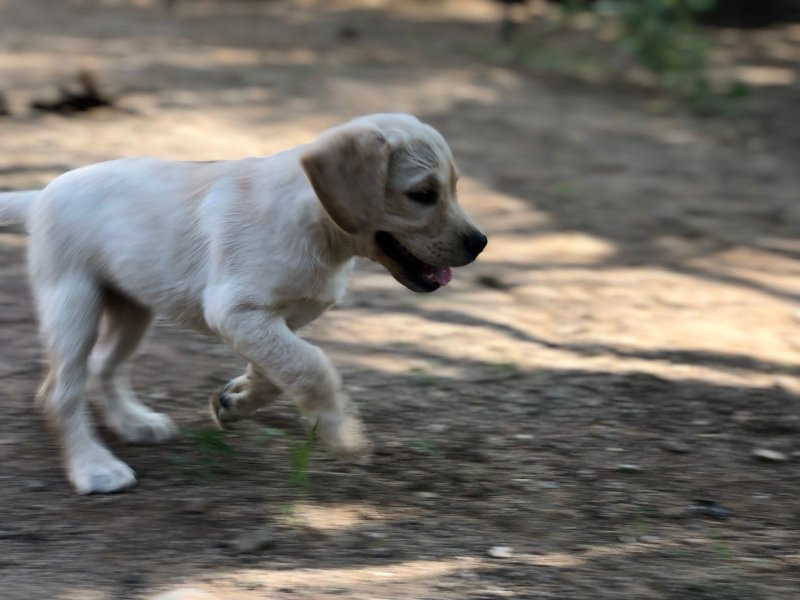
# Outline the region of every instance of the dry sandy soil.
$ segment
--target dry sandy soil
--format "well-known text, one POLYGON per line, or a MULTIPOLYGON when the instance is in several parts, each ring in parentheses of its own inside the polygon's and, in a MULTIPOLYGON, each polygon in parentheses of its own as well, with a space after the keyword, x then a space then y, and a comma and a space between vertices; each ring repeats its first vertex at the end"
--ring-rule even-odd
POLYGON ((524 61, 507 61, 497 43, 493 6, 478 0, 434 3, 332 2, 184 2, 169 14, 157 3, 2 0, 0 4, 0 85, 14 113, 0 120, 0 187, 39 187, 64 170, 117 156, 150 154, 189 160, 263 155, 309 140, 320 130, 353 115, 382 110, 412 111, 441 130, 450 141, 463 173, 461 199, 490 234, 490 245, 477 264, 458 271, 453 284, 431 296, 413 296, 374 265, 360 264, 346 302, 304 333, 330 353, 360 405, 377 449, 370 464, 351 465, 314 452, 307 489, 292 484, 292 449, 303 441, 304 427, 288 401, 281 401, 216 444, 205 409, 209 394, 241 369, 242 361, 211 339, 160 322, 134 366, 135 383, 147 401, 171 414, 185 431, 178 441, 155 448, 127 447, 103 435, 140 476, 138 487, 118 496, 77 497, 62 477, 57 450, 32 402, 43 365, 24 270, 25 237, 15 228, 0 232, 0 401, 5 415, 0 433, 0 597, 6 600, 150 598, 169 590, 190 588, 220 598, 476 599, 494 598, 734 600, 796 599, 800 593, 800 213, 799 25, 717 36, 732 64, 754 84, 754 97, 731 112, 700 118, 644 88, 576 80, 524 61), (120 106, 71 118, 28 111, 28 101, 51 95, 80 68, 91 68, 120 106), (757 460, 754 449, 778 450, 783 461, 757 460), (512 547, 510 556, 490 557, 492 546, 512 547))

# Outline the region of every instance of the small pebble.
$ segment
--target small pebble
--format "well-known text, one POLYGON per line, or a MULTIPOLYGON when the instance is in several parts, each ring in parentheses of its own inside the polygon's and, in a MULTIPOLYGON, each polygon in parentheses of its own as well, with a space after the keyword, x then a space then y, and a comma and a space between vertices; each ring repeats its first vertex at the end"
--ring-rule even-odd
POLYGON ((39 492, 44 490, 47 488, 47 484, 40 480, 29 480, 24 483, 22 487, 24 491, 33 492, 39 492))
POLYGON ((663 448, 665 451, 677 454, 685 454, 690 452, 691 448, 689 445, 679 441, 671 440, 664 443, 663 448))
POLYGON ((492 289, 500 290, 503 291, 508 290, 513 286, 508 283, 492 275, 482 275, 476 278, 476 283, 492 289))
POLYGON ((265 528, 245 532, 239 535, 230 542, 231 547, 240 553, 252 553, 275 545, 275 539, 271 531, 265 528))
POLYGON ((632 473, 639 473, 643 472, 643 468, 639 465, 627 463, 621 463, 616 466, 617 470, 621 472, 632 473))
POLYGON ((730 516, 730 512, 729 510, 713 501, 707 500, 697 500, 695 506, 692 507, 693 511, 704 516, 722 520, 727 520, 730 516))
POLYGON ((488 551, 488 555, 493 558, 502 559, 507 559, 513 557, 513 549, 508 546, 492 546, 488 551))
POLYGON ((206 498, 198 497, 189 499, 185 502, 182 509, 184 513, 191 514, 201 514, 207 511, 210 506, 210 501, 206 498))
POLYGON ((788 457, 785 453, 773 450, 762 448, 752 450, 751 456, 757 459, 767 462, 784 462, 788 460, 788 457))
POLYGON ((438 494, 434 492, 424 491, 420 491, 415 493, 415 496, 422 499, 434 499, 438 497, 439 496, 438 494))

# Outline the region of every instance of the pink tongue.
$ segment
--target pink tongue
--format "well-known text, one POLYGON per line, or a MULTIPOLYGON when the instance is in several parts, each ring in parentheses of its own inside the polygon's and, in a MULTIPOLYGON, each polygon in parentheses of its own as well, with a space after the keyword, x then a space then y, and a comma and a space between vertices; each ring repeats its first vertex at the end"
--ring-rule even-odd
POLYGON ((443 286, 447 285, 452 279, 452 271, 450 267, 438 268, 428 265, 424 265, 424 270, 425 276, 429 279, 434 281, 440 285, 443 286))

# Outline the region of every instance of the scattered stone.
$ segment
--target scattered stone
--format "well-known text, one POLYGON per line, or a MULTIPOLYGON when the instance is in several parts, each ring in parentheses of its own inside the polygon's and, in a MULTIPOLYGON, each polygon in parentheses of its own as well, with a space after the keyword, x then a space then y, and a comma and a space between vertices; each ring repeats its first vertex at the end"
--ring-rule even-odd
POLYGON ((663 449, 668 452, 676 454, 686 454, 691 452, 691 447, 687 444, 683 442, 675 440, 669 440, 662 445, 663 449))
POLYGON ((337 32, 339 39, 345 41, 350 41, 355 40, 361 37, 361 33, 359 29, 351 25, 342 25, 337 32))
POLYGON ((415 493, 415 494, 418 498, 425 499, 425 500, 438 498, 438 494, 434 492, 424 491, 420 491, 415 493))
POLYGON ((661 537, 654 535, 644 535, 639 537, 639 542, 646 544, 657 544, 661 542, 661 537))
POLYGON ((482 275, 476 278, 476 283, 488 288, 502 291, 506 291, 512 288, 513 286, 506 282, 492 275, 482 275))
POLYGON ((542 481, 541 483, 540 481, 540 486, 544 489, 557 489, 561 486, 556 482, 548 481, 542 481))
POLYGON ((481 595, 475 597, 475 600, 495 600, 498 598, 512 598, 516 595, 513 591, 499 588, 492 589, 487 589, 483 591, 481 595))
POLYGON ((39 492, 44 490, 47 488, 47 484, 40 480, 28 480, 22 485, 22 489, 27 492, 39 492))
POLYGON ((670 519, 681 519, 686 517, 692 512, 694 512, 694 508, 678 507, 669 507, 661 511, 661 515, 665 518, 670 519))
POLYGON ((101 91, 94 75, 87 71, 81 71, 77 77, 77 86, 73 88, 63 86, 59 87, 60 97, 55 100, 33 100, 30 105, 33 109, 44 112, 51 112, 61 114, 70 114, 92 110, 101 107, 109 107, 113 105, 113 100, 101 91))
POLYGON ((501 546, 492 546, 487 552, 490 557, 500 559, 507 559, 513 557, 513 549, 508 546, 501 546))
POLYGON ((783 452, 762 448, 757 448, 752 451, 751 456, 759 460, 767 462, 784 462, 788 460, 788 456, 783 452))
POLYGON ((265 528, 245 532, 239 535, 231 541, 230 546, 238 552, 243 554, 252 553, 271 547, 275 544, 275 538, 271 531, 265 528))
POLYGON ((209 508, 211 503, 207 498, 199 497, 188 499, 183 506, 183 512, 187 514, 201 514, 206 512, 209 508))
POLYGON ((695 505, 691 509, 697 514, 721 520, 725 520, 729 518, 731 514, 729 510, 713 501, 707 500, 697 500, 695 505))
POLYGON ((4 94, 0 92, 0 117, 5 116, 10 116, 11 114, 8 103, 4 94))
POLYGON ((526 441, 533 440, 534 436, 531 434, 516 434, 515 433, 514 438, 521 441, 526 441))
POLYGON ((615 466, 617 471, 628 473, 641 473, 644 469, 640 466, 635 464, 627 463, 621 463, 615 466))

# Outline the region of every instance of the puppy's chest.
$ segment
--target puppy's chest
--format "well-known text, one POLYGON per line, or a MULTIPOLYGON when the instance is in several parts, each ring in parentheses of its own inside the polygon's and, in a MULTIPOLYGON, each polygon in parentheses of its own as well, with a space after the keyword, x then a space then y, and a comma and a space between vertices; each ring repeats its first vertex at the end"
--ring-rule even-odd
POLYGON ((314 320, 343 299, 353 265, 349 264, 342 268, 331 273, 329 277, 318 279, 311 285, 292 285, 284 289, 282 295, 284 299, 280 303, 278 310, 292 329, 296 329, 314 320))
POLYGON ((289 301, 280 308, 280 312, 289 327, 294 330, 304 326, 317 318, 331 307, 335 305, 335 301, 325 301, 318 299, 298 298, 289 301))

